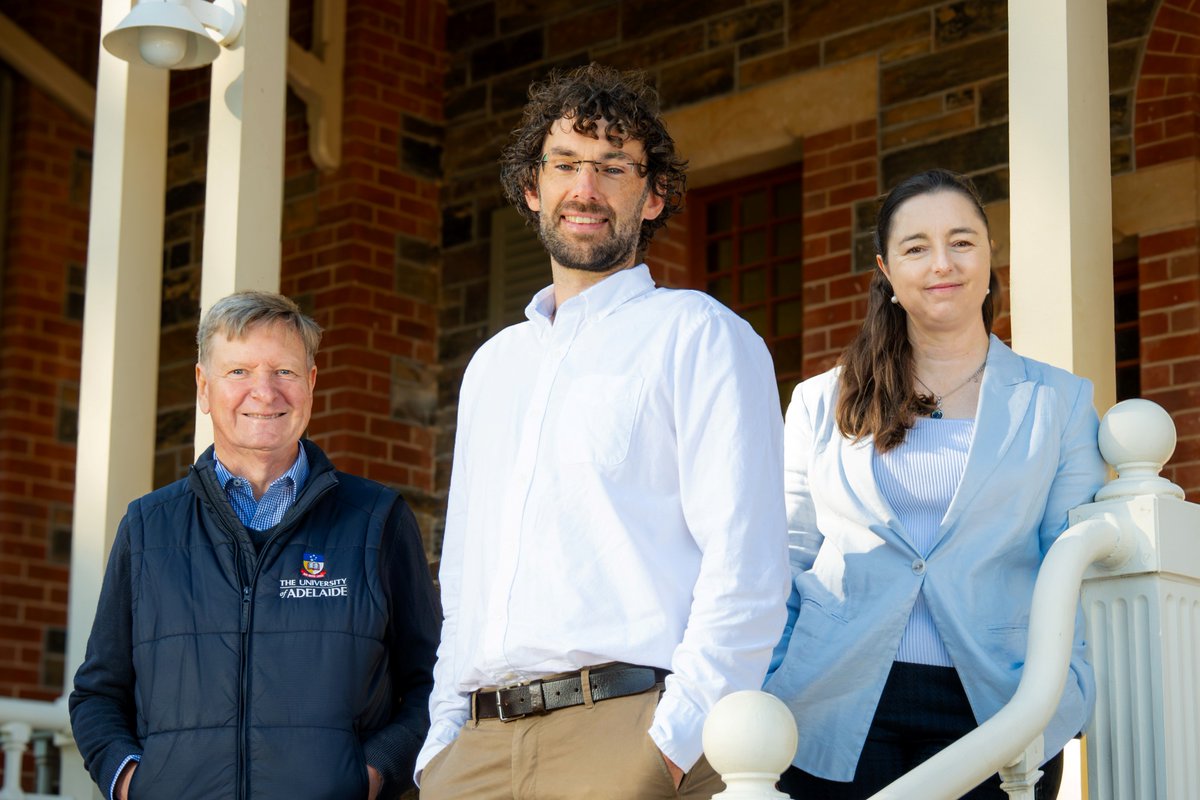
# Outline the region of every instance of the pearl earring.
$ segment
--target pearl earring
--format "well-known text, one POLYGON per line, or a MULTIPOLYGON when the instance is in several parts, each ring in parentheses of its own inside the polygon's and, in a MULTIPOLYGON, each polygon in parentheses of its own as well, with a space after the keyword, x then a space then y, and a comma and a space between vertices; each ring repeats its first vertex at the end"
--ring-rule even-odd
POLYGON ((897 296, 894 293, 890 298, 890 302, 893 304, 898 304, 898 300, 897 296))

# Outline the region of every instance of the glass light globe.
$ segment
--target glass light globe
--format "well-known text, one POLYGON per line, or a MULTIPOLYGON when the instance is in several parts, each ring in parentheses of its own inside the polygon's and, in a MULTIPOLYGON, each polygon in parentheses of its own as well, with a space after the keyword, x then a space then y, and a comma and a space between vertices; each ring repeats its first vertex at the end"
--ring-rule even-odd
POLYGON ((146 63, 157 67, 169 69, 182 61, 187 53, 189 32, 166 27, 143 27, 138 33, 139 52, 146 63))

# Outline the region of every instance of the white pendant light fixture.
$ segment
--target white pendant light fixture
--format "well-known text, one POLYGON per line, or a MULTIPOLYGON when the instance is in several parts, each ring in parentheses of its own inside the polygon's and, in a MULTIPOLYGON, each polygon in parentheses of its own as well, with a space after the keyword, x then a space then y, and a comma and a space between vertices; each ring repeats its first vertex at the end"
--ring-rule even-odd
POLYGON ((231 46, 240 34, 244 19, 244 8, 240 0, 140 0, 123 20, 103 38, 103 46, 115 56, 131 63, 143 62, 152 66, 167 69, 188 69, 202 67, 212 63, 220 53, 220 46, 231 46))

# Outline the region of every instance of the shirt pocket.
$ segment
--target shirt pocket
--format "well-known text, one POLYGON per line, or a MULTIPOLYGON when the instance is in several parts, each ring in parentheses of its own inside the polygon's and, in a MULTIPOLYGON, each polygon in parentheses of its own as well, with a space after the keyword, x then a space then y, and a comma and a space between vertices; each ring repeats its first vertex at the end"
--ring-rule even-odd
POLYGON ((560 464, 593 464, 603 466, 611 466, 622 463, 627 456, 638 409, 642 385, 641 377, 597 375, 587 375, 576 378, 566 392, 559 416, 556 434, 560 464))

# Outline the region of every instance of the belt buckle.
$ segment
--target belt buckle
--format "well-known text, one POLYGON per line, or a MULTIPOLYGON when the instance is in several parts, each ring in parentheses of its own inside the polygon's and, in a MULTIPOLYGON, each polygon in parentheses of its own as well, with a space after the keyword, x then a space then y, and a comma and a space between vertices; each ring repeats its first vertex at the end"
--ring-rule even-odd
POLYGON ((528 715, 525 713, 509 716, 505 716, 502 694, 503 689, 498 688, 495 691, 498 715, 501 722, 509 722, 523 718, 528 715))

